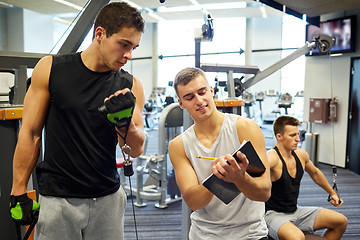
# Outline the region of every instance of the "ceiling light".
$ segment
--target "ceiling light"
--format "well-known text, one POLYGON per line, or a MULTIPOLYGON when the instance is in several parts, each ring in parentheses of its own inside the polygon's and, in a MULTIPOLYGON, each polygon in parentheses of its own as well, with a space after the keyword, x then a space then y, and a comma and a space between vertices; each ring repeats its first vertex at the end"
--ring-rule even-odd
POLYGON ((136 4, 131 1, 127 0, 123 0, 123 2, 124 2, 135 8, 139 10, 143 9, 141 6, 136 4))
POLYGON ((10 4, 2 2, 0 2, 0 7, 7 8, 13 8, 14 6, 10 4))
POLYGON ((242 8, 246 8, 246 3, 244 2, 230 2, 226 3, 219 3, 211 4, 193 5, 174 7, 160 7, 156 10, 159 12, 175 12, 194 11, 200 11, 204 9, 209 10, 218 10, 242 8))
POLYGON ((158 20, 165 20, 159 16, 155 14, 153 10, 149 8, 148 7, 144 8, 139 5, 136 4, 129 0, 123 0, 123 2, 124 2, 135 8, 141 12, 147 14, 152 17, 158 20))
POLYGON ((149 8, 146 8, 144 9, 148 15, 158 20, 164 20, 164 19, 156 14, 155 14, 153 10, 149 8))
POLYGON ((65 5, 71 7, 80 11, 84 8, 82 7, 67 1, 63 0, 52 0, 54 1, 65 5))
POLYGON ((198 1, 196 0, 190 0, 188 1, 194 5, 200 5, 198 1))
POLYGON ((264 6, 262 6, 261 8, 260 6, 260 11, 263 18, 267 18, 268 16, 266 10, 264 6))
POLYGON ((59 17, 53 17, 53 21, 54 21, 68 25, 72 22, 70 21, 68 21, 63 19, 59 17))

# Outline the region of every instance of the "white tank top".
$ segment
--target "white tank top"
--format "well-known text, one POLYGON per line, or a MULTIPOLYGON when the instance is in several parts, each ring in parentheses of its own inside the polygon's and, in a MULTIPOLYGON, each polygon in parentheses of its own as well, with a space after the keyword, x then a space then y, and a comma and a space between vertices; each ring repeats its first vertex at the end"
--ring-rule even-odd
MULTIPOLYGON (((199 240, 229 239, 233 240, 242 239, 259 239, 267 236, 267 229, 265 221, 263 217, 265 212, 264 202, 258 202, 250 200, 241 193, 227 205, 225 204, 215 196, 206 207, 195 211, 191 214, 191 227, 189 235, 189 240, 199 240)), ((205 178, 212 174, 211 165, 211 161, 203 159, 196 158, 196 156, 219 157, 233 152, 241 145, 237 133, 236 122, 239 116, 234 114, 225 114, 224 120, 218 137, 210 148, 203 146, 198 140, 194 131, 193 125, 186 130, 182 135, 182 139, 187 157, 190 161, 197 175, 198 181, 201 184, 205 178)))

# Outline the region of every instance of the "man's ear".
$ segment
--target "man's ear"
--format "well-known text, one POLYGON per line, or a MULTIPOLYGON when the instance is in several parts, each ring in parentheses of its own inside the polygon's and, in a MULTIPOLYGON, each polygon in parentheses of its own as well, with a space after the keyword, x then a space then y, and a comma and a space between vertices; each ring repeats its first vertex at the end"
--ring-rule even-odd
POLYGON ((100 40, 104 37, 106 37, 106 30, 102 27, 100 26, 96 28, 95 33, 95 38, 98 40, 100 40))
POLYGON ((210 86, 210 91, 213 99, 214 95, 214 91, 212 86, 210 86))
POLYGON ((178 98, 177 100, 181 109, 185 109, 182 103, 181 99, 178 98))
POLYGON ((281 140, 282 139, 282 135, 279 133, 278 132, 275 136, 277 140, 281 140))

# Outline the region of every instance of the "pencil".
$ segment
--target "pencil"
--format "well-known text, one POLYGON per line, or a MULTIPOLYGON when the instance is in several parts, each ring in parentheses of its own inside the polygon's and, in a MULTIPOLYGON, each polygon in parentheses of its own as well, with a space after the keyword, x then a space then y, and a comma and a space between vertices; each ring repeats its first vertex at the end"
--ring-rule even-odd
POLYGON ((216 158, 211 157, 197 156, 195 157, 201 159, 215 160, 216 158))

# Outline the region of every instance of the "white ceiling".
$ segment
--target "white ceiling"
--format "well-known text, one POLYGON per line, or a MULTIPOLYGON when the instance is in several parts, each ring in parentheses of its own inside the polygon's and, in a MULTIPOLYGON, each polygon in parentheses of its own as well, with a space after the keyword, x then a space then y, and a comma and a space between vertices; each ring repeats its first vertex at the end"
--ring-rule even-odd
MULTIPOLYGON (((198 10, 160 12, 161 7, 168 9, 183 6, 195 6, 190 0, 165 0, 164 4, 157 0, 132 0, 130 1, 143 9, 151 9, 155 15, 165 20, 188 19, 202 19, 204 14, 200 9, 201 7, 206 8, 211 14, 214 19, 226 17, 265 17, 280 16, 284 14, 279 11, 253 0, 196 0, 200 5, 198 10), (247 4, 247 7, 237 7, 229 9, 208 9, 208 4, 225 3, 231 3, 229 2, 247 4)), ((276 0, 275 1, 310 17, 317 16, 329 13, 347 10, 360 7, 360 0, 276 0)), ((9 4, 13 6, 30 10, 45 14, 49 14, 64 18, 75 16, 80 10, 65 5, 54 0, 0 0, 0 8, 1 2, 9 4)), ((159 21, 144 10, 143 17, 148 22, 159 21)), ((81 7, 85 5, 88 0, 65 0, 81 7)))
MULTIPOLYGON (((154 11, 153 14, 154 14, 162 19, 168 20, 189 19, 202 19, 204 14, 205 13, 200 10, 201 6, 198 7, 198 10, 163 12, 158 12, 157 9, 162 7, 166 9, 183 6, 194 6, 189 0, 165 0, 164 4, 157 0, 132 0, 130 1, 143 9, 143 16, 146 22, 155 22, 159 20, 151 16, 151 14, 147 13, 145 9, 149 9, 154 11)), ((247 8, 241 7, 242 8, 222 9, 210 9, 208 10, 211 14, 213 18, 234 17, 260 17, 265 16, 269 17, 274 16, 281 16, 283 13, 272 8, 256 2, 252 0, 223 0, 225 1, 217 0, 196 0, 200 5, 204 6, 204 4, 229 3, 236 3, 251 4, 256 6, 247 8)), ((16 7, 27 9, 41 13, 54 15, 66 19, 69 15, 74 16, 80 11, 76 9, 52 0, 0 0, 0 2, 6 3, 16 7)), ((66 0, 78 6, 84 6, 88 0, 66 0)))

